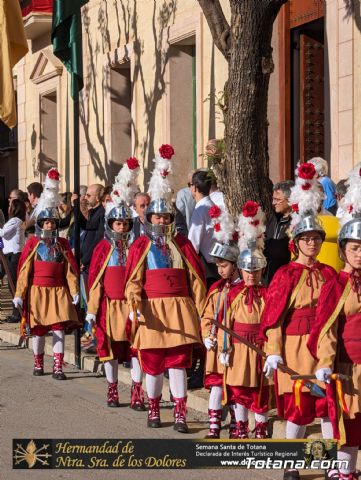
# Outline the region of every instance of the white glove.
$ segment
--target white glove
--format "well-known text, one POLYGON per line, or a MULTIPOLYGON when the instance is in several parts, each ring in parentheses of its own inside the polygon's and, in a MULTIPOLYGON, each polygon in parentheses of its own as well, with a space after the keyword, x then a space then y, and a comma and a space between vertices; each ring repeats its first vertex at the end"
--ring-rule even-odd
POLYGON ((203 342, 205 346, 208 351, 212 349, 216 345, 217 341, 214 339, 210 337, 208 337, 204 339, 203 342))
POLYGON ((96 321, 96 316, 95 314, 87 313, 85 319, 85 321, 91 324, 92 323, 96 321))
POLYGON ((330 368, 326 367, 327 368, 321 368, 316 371, 315 374, 317 380, 327 383, 330 383, 330 378, 328 377, 332 374, 332 370, 330 368))
POLYGON ((222 365, 228 367, 229 365, 229 361, 230 357, 229 353, 225 352, 221 352, 219 355, 219 360, 222 365))
POLYGON ((283 364, 283 360, 281 356, 277 355, 268 355, 266 359, 264 366, 263 371, 265 374, 266 378, 268 378, 272 377, 274 370, 278 369, 278 363, 283 364))
MULTIPOLYGON (((133 322, 134 318, 134 314, 133 309, 131 312, 130 310, 129 317, 130 321, 133 322)), ((136 314, 137 320, 139 321, 141 314, 142 313, 138 310, 137 309, 136 314)))
POLYGON ((72 304, 74 305, 78 305, 80 299, 79 294, 75 294, 71 297, 73 298, 72 304))
POLYGON ((23 300, 19 297, 14 297, 14 299, 12 301, 15 308, 20 308, 18 307, 22 308, 23 304, 23 300))

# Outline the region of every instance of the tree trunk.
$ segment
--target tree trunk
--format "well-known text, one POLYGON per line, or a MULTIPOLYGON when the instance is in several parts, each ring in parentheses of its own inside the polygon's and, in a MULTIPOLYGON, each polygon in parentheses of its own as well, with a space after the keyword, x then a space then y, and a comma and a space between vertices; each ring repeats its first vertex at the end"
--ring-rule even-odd
POLYGON ((229 61, 229 77, 225 87, 226 106, 225 113, 225 136, 226 154, 221 163, 215 166, 216 173, 220 189, 224 192, 227 205, 232 214, 240 213, 242 205, 248 200, 259 201, 267 213, 272 210, 271 197, 272 184, 269 178, 268 131, 267 111, 269 80, 273 67, 271 41, 274 21, 281 6, 288 0, 229 0, 231 8, 231 23, 229 61))

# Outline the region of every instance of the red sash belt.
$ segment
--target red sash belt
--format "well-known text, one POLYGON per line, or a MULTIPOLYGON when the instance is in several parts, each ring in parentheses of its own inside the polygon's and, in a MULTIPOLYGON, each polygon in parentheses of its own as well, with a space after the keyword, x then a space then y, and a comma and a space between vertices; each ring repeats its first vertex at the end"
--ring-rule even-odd
POLYGON ((110 266, 105 269, 104 280, 104 289, 106 296, 112 300, 120 300, 124 299, 124 288, 125 266, 110 266))
POLYGON ((339 361, 348 363, 361 364, 361 313, 357 313, 349 316, 340 315, 338 336, 342 338, 343 342, 339 342, 340 347, 339 350, 339 361))
POLYGON ((142 297, 146 299, 151 298, 174 297, 190 297, 187 279, 187 274, 185 269, 167 268, 161 268, 163 269, 150 270, 146 270, 145 275, 145 281, 143 287, 142 297))
MULTIPOLYGON (((234 332, 243 338, 244 338, 253 343, 259 344, 259 340, 258 336, 260 328, 260 324, 252 324, 246 323, 234 322, 233 327, 234 332)), ((241 343, 238 339, 234 338, 233 339, 233 343, 241 343)))
POLYGON ((306 307, 305 308, 295 309, 291 309, 288 313, 286 317, 283 330, 286 335, 292 335, 296 336, 309 334, 311 325, 315 317, 316 308, 306 307))
POLYGON ((64 264, 56 262, 34 261, 33 285, 43 287, 58 287, 65 286, 64 264))

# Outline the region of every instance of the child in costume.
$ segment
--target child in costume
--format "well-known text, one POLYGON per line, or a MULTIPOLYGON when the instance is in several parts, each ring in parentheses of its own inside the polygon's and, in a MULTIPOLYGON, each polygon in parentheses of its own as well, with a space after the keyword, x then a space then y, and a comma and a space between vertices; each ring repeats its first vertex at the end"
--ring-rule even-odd
POLYGON ((22 308, 33 338, 34 364, 33 375, 39 376, 44 374, 44 357, 45 335, 51 330, 53 334, 53 378, 57 380, 64 380, 66 377, 62 369, 63 364, 65 331, 80 326, 77 311, 75 307, 79 301, 79 274, 76 262, 67 240, 59 237, 58 232, 59 219, 58 206, 60 202, 59 191, 59 172, 53 167, 48 173, 45 181, 44 190, 34 213, 36 219, 35 236, 28 240, 20 257, 18 269, 18 276, 15 296, 13 300, 14 306, 22 308))
POLYGON ((148 416, 148 427, 155 428, 160 427, 160 403, 164 371, 168 368, 170 388, 175 406, 174 408, 175 430, 182 433, 189 432, 186 420, 186 408, 187 392, 186 371, 191 365, 192 344, 200 343, 198 318, 203 307, 206 292, 204 271, 200 260, 188 239, 178 234, 174 235, 174 209, 171 199, 172 192, 168 178, 171 168, 171 158, 174 152, 170 145, 162 145, 154 161, 155 165, 149 185, 150 203, 146 210, 145 227, 146 234, 138 238, 130 247, 126 269, 126 297, 132 310, 130 317, 138 329, 135 336, 134 346, 138 349, 143 370, 146 374, 146 386, 149 405, 148 416))
MULTIPOLYGON (((288 264, 280 268, 276 273, 268 289, 266 306, 263 313, 261 331, 266 342, 265 350, 268 355, 265 364, 265 375, 270 377, 280 362, 304 375, 313 374, 317 363, 307 348, 310 330, 315 321, 316 307, 322 285, 337 274, 333 268, 317 261, 317 257, 326 234, 316 216, 322 197, 317 185, 315 167, 309 163, 303 163, 296 171, 297 177, 295 186, 291 188, 291 195, 289 201, 293 210, 291 225, 292 240, 290 244, 296 258, 288 264)), ((324 438, 329 438, 331 425, 329 421, 326 398, 316 398, 307 391, 303 391, 300 382, 293 382, 288 375, 278 370, 275 377, 276 397, 279 416, 287 419, 286 432, 286 439, 304 438, 307 425, 313 422, 316 417, 321 418, 321 425, 324 438)), ((285 470, 284 479, 299 479, 299 472, 295 470, 285 470)))
POLYGON ((334 408, 329 410, 338 414, 333 417, 334 431, 332 437, 339 439, 341 447, 338 453, 338 460, 349 462, 348 467, 340 468, 340 472, 328 472, 327 478, 338 478, 344 480, 351 480, 358 477, 356 470, 357 455, 361 442, 361 398, 360 394, 361 376, 361 345, 360 340, 361 318, 361 162, 350 173, 347 183, 348 189, 342 203, 344 214, 341 220, 342 227, 338 235, 338 240, 340 255, 345 264, 343 270, 323 286, 317 308, 315 328, 312 330, 308 345, 313 355, 319 359, 316 374, 317 379, 324 382, 331 383, 329 387, 333 393, 332 397, 334 408), (349 380, 338 380, 337 388, 331 376, 333 372, 349 376, 349 380))
POLYGON ((213 219, 216 242, 210 253, 216 260, 218 271, 222 279, 213 284, 208 295, 205 309, 202 318, 202 338, 207 349, 205 387, 210 389, 209 409, 208 411, 210 427, 206 438, 220 438, 222 410, 221 403, 229 402, 231 414, 230 439, 244 439, 249 437, 248 416, 249 409, 255 413, 255 437, 259 439, 267 437, 268 386, 263 386, 261 359, 255 351, 211 323, 213 319, 226 326, 245 339, 259 346, 259 328, 266 290, 261 284, 261 276, 266 263, 263 253, 264 215, 258 204, 254 202, 247 202, 244 206, 238 223, 239 237, 239 246, 235 242, 235 226, 232 218, 227 212, 223 212, 216 206, 209 210, 213 219))
POLYGON ((138 410, 145 410, 144 403, 144 393, 142 387, 142 373, 137 356, 137 352, 130 347, 127 329, 129 310, 124 294, 124 282, 125 266, 129 249, 132 239, 132 233, 133 221, 130 207, 138 188, 136 181, 139 170, 139 164, 137 158, 128 158, 115 180, 111 194, 112 201, 107 203, 105 215, 105 237, 94 249, 90 265, 88 281, 89 293, 88 312, 86 316, 87 321, 96 324, 96 333, 98 356, 103 363, 108 384, 107 403, 108 407, 119 407, 118 380, 118 364, 127 361, 131 356, 131 375, 132 379, 131 400, 131 408, 138 410))

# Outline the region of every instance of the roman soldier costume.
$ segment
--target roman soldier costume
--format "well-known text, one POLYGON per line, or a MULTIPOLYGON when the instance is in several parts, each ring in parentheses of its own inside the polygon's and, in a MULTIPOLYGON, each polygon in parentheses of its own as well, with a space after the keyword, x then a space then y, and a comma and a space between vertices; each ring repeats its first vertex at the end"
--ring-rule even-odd
POLYGON ((59 191, 59 172, 53 168, 48 173, 45 181, 44 190, 34 213, 36 220, 36 235, 28 240, 20 257, 18 269, 18 277, 15 296, 13 302, 16 307, 22 307, 25 318, 33 338, 34 364, 33 375, 38 376, 44 374, 43 361, 44 357, 45 335, 51 330, 53 334, 53 379, 62 380, 66 378, 62 368, 63 364, 65 331, 69 331, 80 326, 78 315, 75 305, 79 303, 79 274, 76 262, 67 240, 59 237, 58 232, 59 216, 57 208, 60 202, 59 191))
POLYGON ((98 356, 103 363, 108 384, 107 405, 111 407, 119 407, 118 380, 118 363, 131 360, 132 387, 131 392, 131 408, 138 410, 144 410, 144 393, 142 387, 142 373, 137 356, 137 352, 130 348, 129 335, 127 328, 129 309, 124 294, 124 284, 125 266, 129 249, 132 239, 132 230, 133 222, 130 207, 133 201, 134 196, 138 189, 136 181, 139 170, 139 164, 136 158, 128 158, 115 180, 111 194, 112 201, 107 204, 105 215, 105 238, 95 247, 90 265, 88 281, 89 293, 88 312, 85 320, 90 322, 95 321, 98 356), (114 225, 116 221, 124 223, 124 232, 114 232, 114 225))
POLYGON ((337 474, 337 478, 352 480, 355 474, 358 448, 361 444, 361 398, 360 394, 361 374, 361 347, 359 336, 361 325, 361 165, 360 162, 350 174, 347 183, 348 189, 343 201, 344 214, 341 220, 342 227, 338 235, 338 240, 340 255, 345 262, 345 267, 337 276, 333 278, 323 287, 317 308, 316 323, 311 333, 308 344, 313 355, 318 358, 316 377, 320 380, 328 383, 330 411, 330 415, 333 422, 333 437, 338 439, 341 447, 338 453, 338 459, 350 462, 348 468, 342 468, 337 474), (342 380, 332 377, 332 373, 348 375, 348 379, 342 380), (351 241, 354 249, 351 253, 354 258, 350 259, 350 252, 344 252, 347 246, 351 241))
POLYGON ((212 324, 213 318, 254 344, 260 345, 259 336, 260 319, 264 304, 266 289, 261 285, 248 286, 239 276, 237 267, 246 272, 260 271, 267 265, 263 252, 264 214, 256 202, 247 202, 243 208, 243 213, 240 217, 238 226, 239 234, 239 244, 235 243, 235 225, 230 215, 226 212, 221 212, 218 207, 212 207, 209 212, 213 219, 216 242, 210 254, 217 259, 229 262, 234 266, 231 277, 217 281, 210 290, 202 317, 202 335, 207 349, 205 387, 210 389, 209 414, 210 429, 206 438, 219 438, 220 434, 222 411, 221 407, 222 393, 224 403, 229 403, 231 414, 231 420, 229 436, 234 439, 244 439, 249 437, 248 416, 249 409, 255 413, 255 437, 260 439, 267 437, 268 386, 264 385, 260 356, 247 346, 212 324))
MULTIPOLYGON (((325 238, 325 233, 316 216, 322 197, 316 181, 316 173, 313 164, 303 163, 296 171, 297 177, 295 186, 291 190, 290 202, 293 210, 291 225, 291 240, 290 247, 297 258, 277 271, 268 289, 267 300, 262 318, 261 333, 266 342, 265 350, 268 355, 265 364, 265 373, 269 377, 281 362, 304 375, 314 374, 316 362, 307 347, 310 330, 315 321, 316 307, 322 285, 336 275, 334 269, 317 261, 315 257, 309 256, 308 266, 297 261, 299 253, 299 243, 307 232, 314 232, 315 237, 311 239, 314 245, 325 238)), ((328 436, 329 424, 326 398, 312 397, 308 391, 302 391, 302 381, 293 382, 287 374, 277 370, 275 377, 276 398, 279 415, 287 420, 286 438, 304 438, 306 425, 313 422, 316 417, 320 417, 324 435, 328 436)), ((285 471, 285 479, 299 478, 298 471, 285 471)))
POLYGON ((146 211, 145 227, 146 233, 133 243, 129 251, 126 269, 126 296, 131 310, 132 328, 135 333, 134 347, 138 349, 142 367, 146 375, 147 394, 149 403, 148 420, 148 427, 160 427, 160 414, 159 405, 161 397, 164 370, 168 368, 170 387, 175 405, 174 412, 175 423, 174 428, 180 432, 187 432, 186 415, 186 368, 190 368, 192 345, 200 342, 198 319, 204 303, 206 290, 202 264, 188 239, 178 234, 174 236, 174 211, 171 199, 172 193, 167 175, 171 172, 171 158, 174 152, 170 145, 162 145, 155 159, 155 166, 149 186, 151 201, 146 211), (152 224, 154 217, 166 220, 169 224, 152 224))

